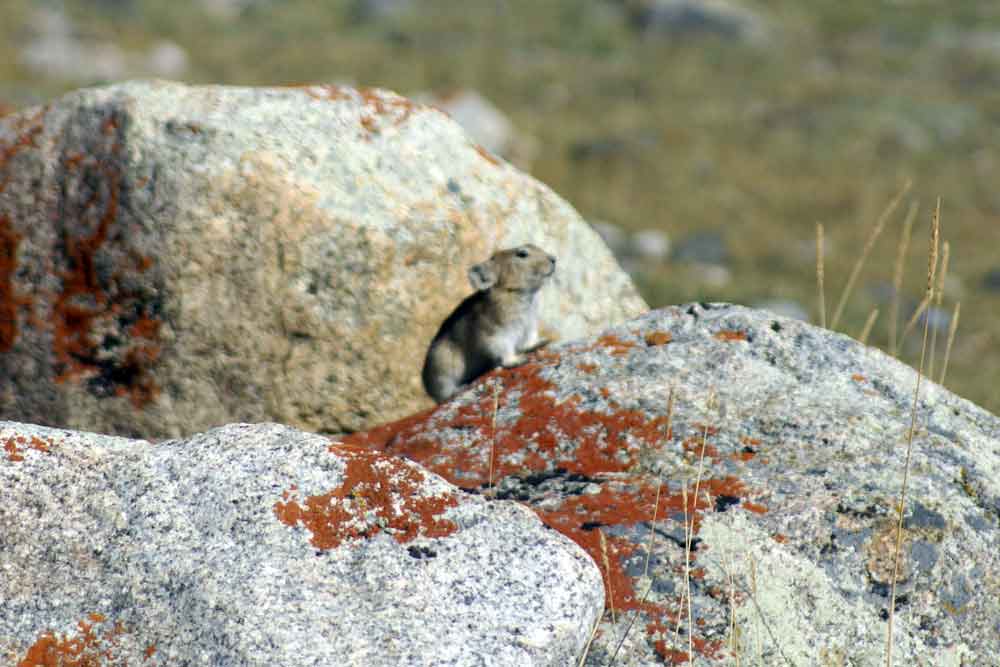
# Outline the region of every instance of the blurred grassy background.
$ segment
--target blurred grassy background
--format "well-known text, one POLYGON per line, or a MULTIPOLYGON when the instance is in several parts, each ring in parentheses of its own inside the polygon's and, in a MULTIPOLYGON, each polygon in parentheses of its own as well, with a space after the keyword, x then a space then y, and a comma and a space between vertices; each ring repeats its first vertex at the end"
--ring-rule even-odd
MULTIPOLYGON (((667 260, 635 266, 637 282, 652 306, 699 299, 757 303, 765 299, 792 299, 816 313, 813 227, 821 221, 827 230, 827 303, 831 311, 874 220, 907 178, 914 187, 877 245, 839 328, 857 337, 871 308, 882 310, 870 340, 886 345, 889 307, 883 286, 891 281, 897 239, 908 201, 919 200, 920 209, 908 258, 903 317, 922 296, 929 224, 935 198, 942 197, 943 238, 951 242, 951 276, 943 307, 949 312, 959 298, 963 311, 946 384, 996 413, 1000 410, 1000 288, 988 289, 986 275, 1000 266, 1000 3, 993 0, 745 0, 741 6, 759 15, 768 29, 762 38, 642 32, 630 21, 647 0, 325 0, 228 0, 230 11, 219 11, 220 0, 3 0, 5 20, 0 27, 0 102, 21 107, 91 82, 40 76, 22 63, 39 7, 64 11, 79 35, 137 53, 167 38, 187 53, 184 81, 257 85, 346 81, 408 93, 472 88, 503 109, 518 130, 536 139, 539 149, 530 171, 574 204, 588 220, 609 222, 630 229, 662 229, 676 242, 697 231, 710 231, 724 238, 731 281, 706 281, 699 266, 667 260)), ((912 364, 919 353, 919 334, 911 336, 901 355, 912 364)))

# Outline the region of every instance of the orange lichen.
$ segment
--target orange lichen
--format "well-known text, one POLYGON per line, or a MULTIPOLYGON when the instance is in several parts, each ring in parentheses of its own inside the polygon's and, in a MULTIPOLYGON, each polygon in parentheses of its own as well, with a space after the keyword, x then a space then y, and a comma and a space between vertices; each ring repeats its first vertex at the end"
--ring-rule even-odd
POLYGON ((427 478, 420 469, 399 459, 355 446, 334 443, 329 450, 343 459, 346 465, 344 483, 326 494, 311 496, 299 501, 296 486, 284 492, 283 499, 275 504, 274 511, 279 520, 289 526, 302 525, 310 531, 312 545, 319 549, 332 549, 349 540, 368 539, 383 531, 390 533, 398 542, 404 543, 419 537, 445 537, 457 529, 454 523, 440 517, 447 508, 457 506, 458 500, 454 495, 420 496, 420 487, 427 478))
POLYGON ((648 334, 643 338, 647 346, 658 346, 667 344, 672 341, 672 335, 668 332, 656 331, 648 334))
POLYGON ((772 535, 772 539, 777 542, 781 544, 786 544, 789 538, 785 535, 780 533, 776 533, 772 535))
POLYGON ((495 166, 499 166, 501 162, 482 146, 475 144, 474 147, 477 153, 485 160, 489 163, 495 166))
POLYGON ((443 449, 435 434, 422 428, 429 422, 442 431, 457 430, 477 434, 491 444, 494 455, 494 475, 498 477, 559 469, 583 475, 625 471, 636 463, 640 447, 659 447, 666 437, 667 416, 647 418, 640 411, 618 409, 606 414, 580 408, 582 397, 575 395, 558 402, 552 392, 554 385, 538 376, 539 363, 531 362, 520 367, 487 375, 483 383, 496 383, 500 406, 517 399, 521 416, 512 423, 498 423, 493 433, 493 392, 483 392, 478 401, 453 411, 443 405, 429 413, 384 426, 368 434, 349 436, 346 442, 379 447, 391 453, 411 458, 462 487, 471 488, 487 484, 489 473, 488 448, 458 447, 443 449), (570 439, 575 443, 573 448, 562 447, 559 443, 570 439))
POLYGON ((621 356, 628 353, 631 350, 636 347, 636 343, 629 341, 625 341, 612 334, 607 334, 598 338, 595 347, 605 348, 614 356, 621 356))
POLYGON ((858 374, 853 374, 851 379, 857 382, 862 382, 866 381, 866 377, 864 375, 858 374))
POLYGON ((350 99, 350 91, 353 89, 331 84, 314 84, 300 87, 304 92, 311 97, 318 100, 335 101, 350 99))
POLYGON ((596 364, 592 363, 580 363, 576 365, 578 370, 585 373, 592 373, 600 367, 596 364))
MULTIPOLYGON (((599 485, 597 492, 563 497, 556 507, 532 507, 546 524, 569 537, 592 556, 604 576, 609 605, 620 613, 641 612, 647 620, 646 629, 653 647, 666 662, 679 662, 668 639, 679 618, 684 623, 680 598, 643 602, 628 571, 628 561, 643 545, 631 537, 605 533, 602 547, 601 526, 635 525, 646 521, 682 523, 686 511, 696 536, 705 513, 740 505, 751 513, 764 508, 748 501, 749 491, 735 476, 714 477, 707 470, 695 496, 693 483, 688 484, 686 498, 681 488, 659 488, 655 478, 630 473, 639 462, 640 451, 667 446, 672 438, 666 416, 652 416, 637 410, 622 409, 607 402, 608 412, 584 408, 580 395, 560 396, 555 385, 540 376, 546 364, 555 365, 562 361, 558 356, 528 363, 513 369, 493 371, 482 379, 477 397, 460 405, 445 404, 369 432, 349 436, 345 441, 361 446, 375 448, 415 460, 459 486, 475 489, 489 486, 490 456, 493 452, 493 481, 508 477, 527 478, 554 474, 587 478, 599 485), (502 415, 505 405, 517 404, 517 419, 494 418, 494 395, 502 415)), ((703 439, 719 434, 715 426, 693 423, 690 436, 680 444, 686 450, 699 456, 703 439)), ((723 644, 698 635, 692 639, 698 654, 717 657, 723 644)), ((706 455, 711 466, 721 457, 717 447, 705 442, 706 455)), ((608 397, 607 387, 593 387, 594 393, 608 397)), ((702 568, 695 568, 691 576, 705 576, 702 568)), ((605 339, 602 346, 618 347, 614 341, 605 339)), ((683 576, 683 570, 673 570, 673 576, 683 576)), ((691 550, 692 562, 698 550, 691 550)))
POLYGON ((714 336, 717 340, 729 342, 738 341, 747 341, 747 336, 746 332, 735 330, 723 330, 714 334, 714 336))
POLYGON ((78 634, 74 637, 66 636, 58 637, 52 632, 43 633, 17 664, 17 667, 104 667, 114 664, 124 664, 120 656, 116 656, 118 638, 125 633, 123 625, 117 622, 101 634, 95 633, 95 626, 104 624, 106 620, 103 615, 94 613, 89 615, 87 620, 78 621, 78 634))
MULTIPOLYGON (((675 605, 644 601, 635 589, 632 577, 626 572, 625 562, 640 546, 623 536, 606 536, 602 542, 599 525, 627 525, 688 515, 695 534, 700 530, 702 513, 712 507, 719 496, 738 497, 747 493, 742 483, 734 477, 701 480, 696 500, 693 483, 686 492, 661 492, 647 479, 635 478, 617 483, 606 483, 598 494, 574 496, 564 499, 559 510, 544 510, 533 508, 545 523, 573 540, 599 564, 605 581, 607 606, 620 613, 641 612, 648 618, 647 633, 652 637, 668 635, 668 627, 676 622, 681 611, 680 601, 675 605)), ((721 645, 695 638, 699 655, 715 656, 721 645)), ((664 640, 653 641, 655 650, 668 661, 671 655, 664 640)), ((690 574, 695 579, 704 578, 704 569, 695 567, 690 574)))
POLYGON ((742 507, 754 513, 760 514, 764 514, 768 511, 766 507, 760 504, 744 500, 742 503, 742 507))
POLYGON ((49 453, 52 443, 44 440, 36 436, 31 436, 30 439, 23 436, 13 436, 7 438, 4 442, 3 448, 7 453, 8 460, 12 462, 19 462, 24 460, 24 451, 26 447, 44 453, 49 453))

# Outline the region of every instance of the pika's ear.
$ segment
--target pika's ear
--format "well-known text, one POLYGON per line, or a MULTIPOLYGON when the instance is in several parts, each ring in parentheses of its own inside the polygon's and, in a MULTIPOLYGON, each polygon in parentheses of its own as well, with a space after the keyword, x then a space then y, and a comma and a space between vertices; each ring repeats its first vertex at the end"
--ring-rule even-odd
POLYGON ((468 278, 473 288, 478 291, 483 291, 487 290, 496 284, 498 277, 496 269, 492 261, 485 261, 470 268, 468 272, 468 278))

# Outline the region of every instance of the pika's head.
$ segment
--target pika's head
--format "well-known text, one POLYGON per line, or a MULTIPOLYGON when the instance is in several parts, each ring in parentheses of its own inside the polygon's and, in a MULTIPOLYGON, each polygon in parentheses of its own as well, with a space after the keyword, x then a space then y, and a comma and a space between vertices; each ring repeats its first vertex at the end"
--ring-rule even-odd
POLYGON ((512 248, 498 251, 487 261, 477 264, 470 268, 468 274, 470 282, 476 291, 484 291, 494 288, 515 291, 536 292, 548 277, 552 275, 555 269, 556 259, 534 245, 528 244, 512 248))

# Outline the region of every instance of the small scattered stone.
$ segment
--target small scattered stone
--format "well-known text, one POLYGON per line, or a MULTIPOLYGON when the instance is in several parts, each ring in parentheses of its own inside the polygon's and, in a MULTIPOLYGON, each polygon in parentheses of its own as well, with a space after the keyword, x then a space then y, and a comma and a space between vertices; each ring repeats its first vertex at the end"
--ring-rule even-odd
POLYGON ((713 231, 700 231, 688 235, 677 242, 673 252, 672 259, 679 262, 690 262, 717 265, 724 265, 728 263, 729 257, 729 251, 724 238, 720 233, 713 231))
POLYGON ((982 282, 983 288, 989 291, 996 292, 1000 292, 1000 268, 988 271, 984 276, 982 282))
POLYGON ((631 246, 635 255, 642 260, 653 261, 665 261, 670 253, 670 241, 668 236, 664 231, 657 229, 644 229, 632 234, 631 246))

